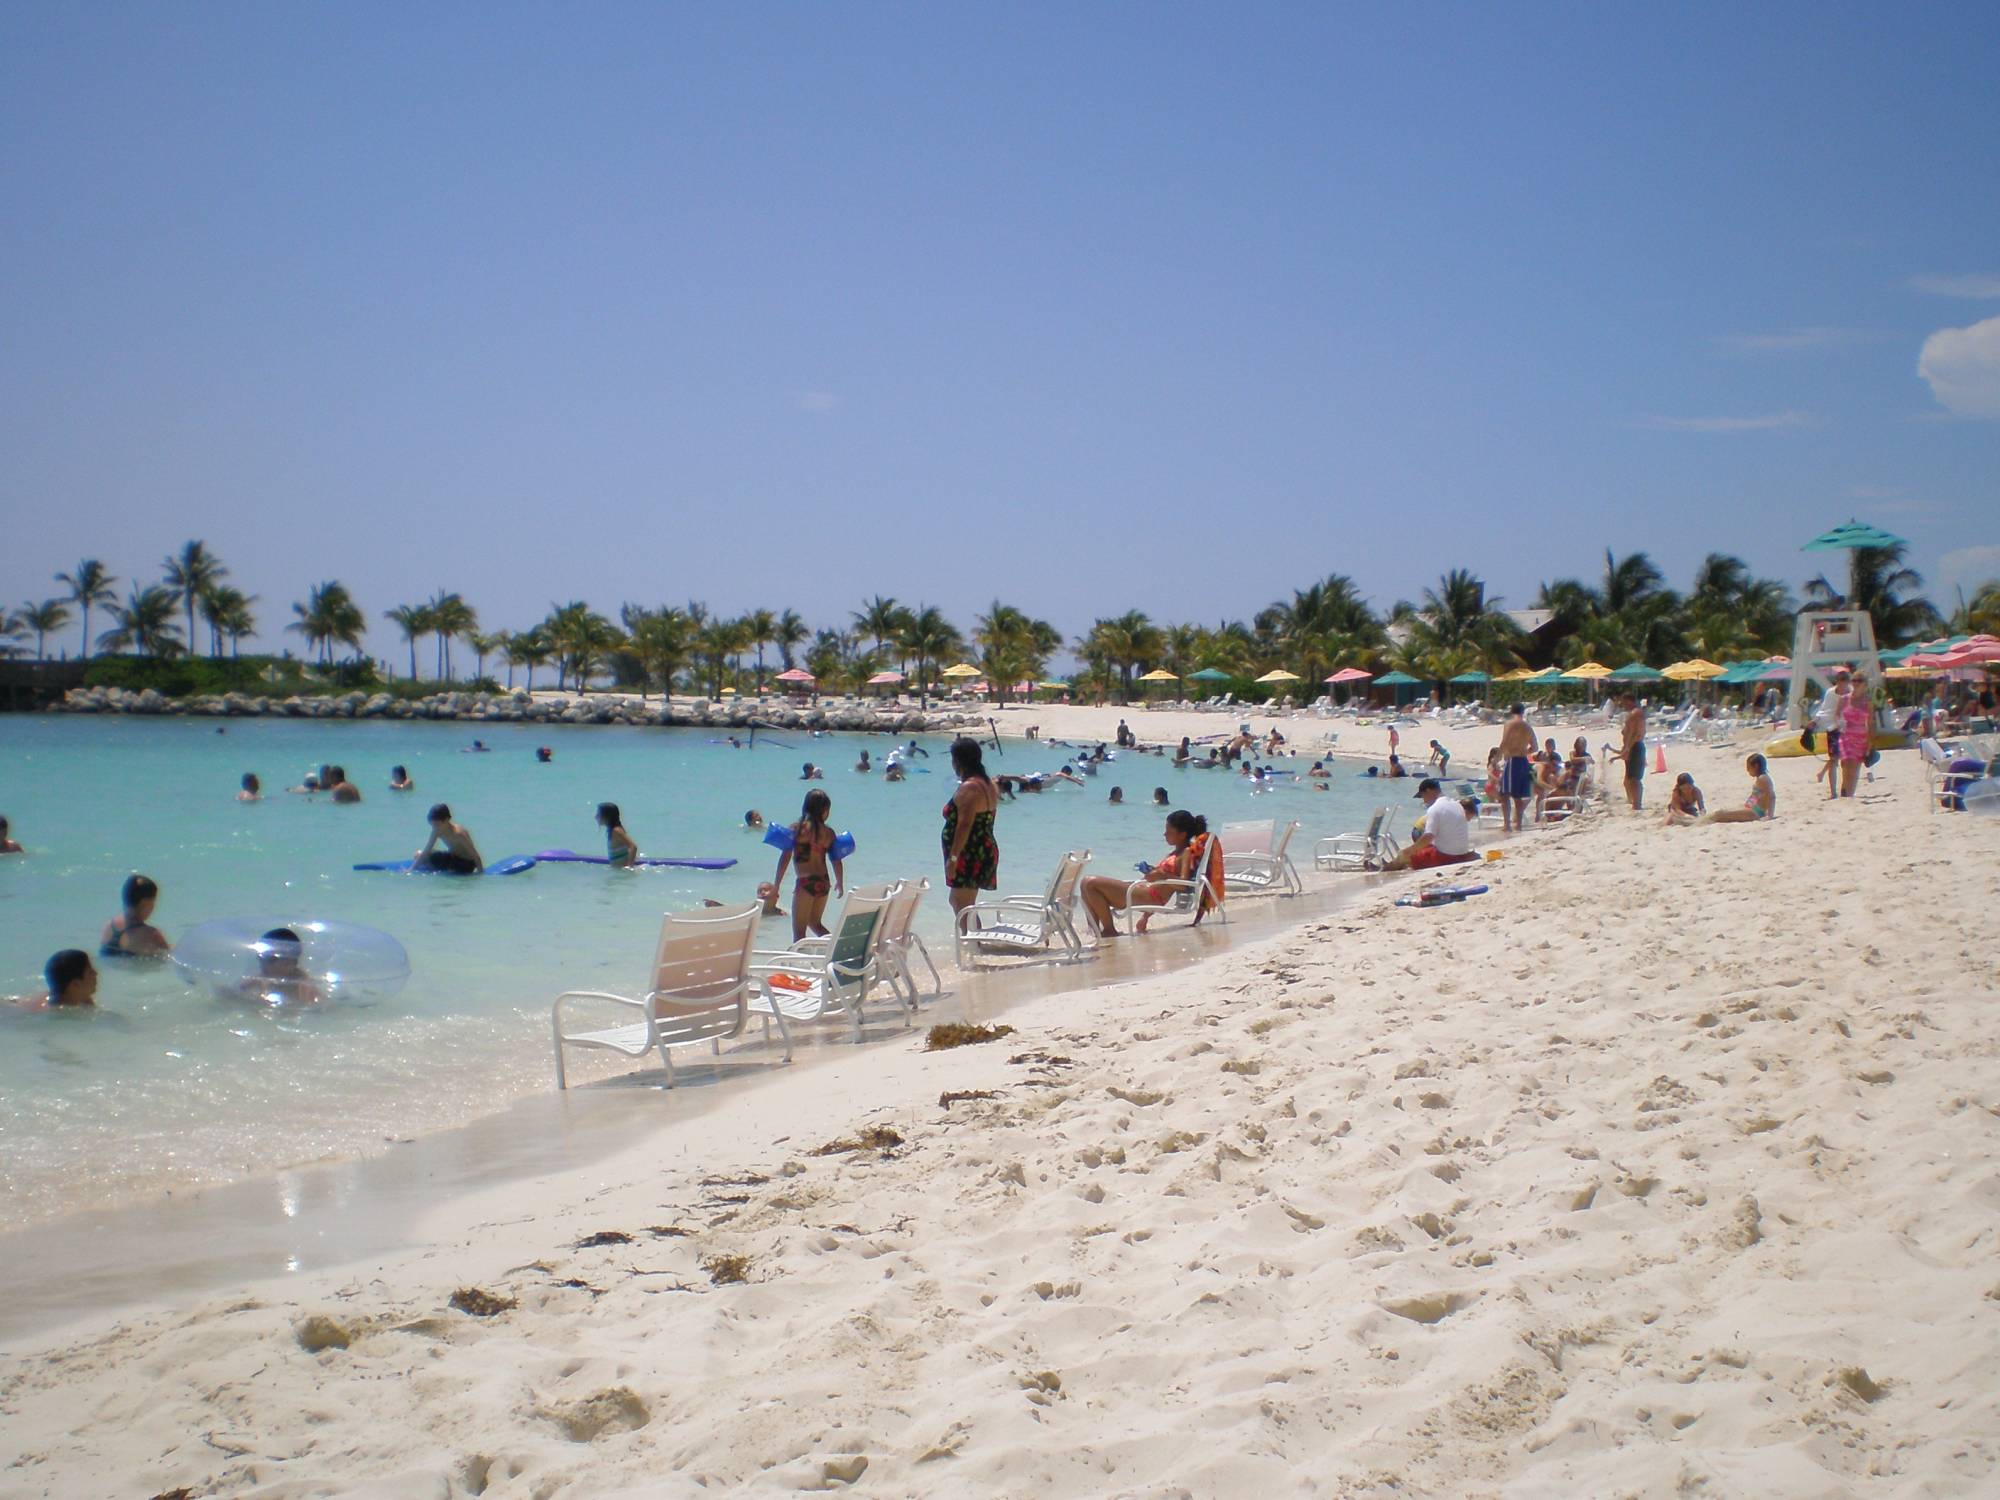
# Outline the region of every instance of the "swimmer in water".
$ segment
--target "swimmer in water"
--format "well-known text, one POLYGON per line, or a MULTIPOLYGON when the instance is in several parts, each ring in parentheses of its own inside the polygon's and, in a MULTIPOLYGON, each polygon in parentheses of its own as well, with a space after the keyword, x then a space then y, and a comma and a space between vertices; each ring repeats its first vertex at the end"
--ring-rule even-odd
POLYGON ((805 762, 802 769, 801 780, 818 780, 823 779, 823 772, 814 763, 805 762))
POLYGON ((286 789, 288 793, 312 795, 318 792, 320 786, 316 773, 307 773, 300 784, 286 789))
POLYGON ((929 758, 929 752, 918 745, 915 739, 911 739, 904 748, 904 756, 920 756, 924 758, 929 758))
POLYGON ((749 831, 762 831, 765 827, 765 820, 761 812, 755 809, 747 810, 743 819, 745 829, 749 831))
POLYGON ((414 782, 410 777, 405 766, 399 764, 393 767, 391 777, 388 785, 390 790, 397 791, 408 791, 414 789, 414 782))
POLYGON ((479 739, 475 739, 470 746, 461 748, 461 753, 489 753, 489 748, 479 739))
POLYGON ((242 802, 254 802, 262 799, 261 782, 256 774, 247 772, 242 775, 237 801, 242 802))
POLYGON ((9 821, 4 815, 0 815, 0 855, 21 854, 25 852, 22 845, 12 838, 9 821))
POLYGON ((907 778, 907 771, 900 761, 892 759, 886 763, 884 773, 884 782, 904 782, 907 778))
POLYGON ((1155 787, 1152 797, 1153 806, 1165 806, 1169 804, 1169 798, 1167 790, 1163 787, 1155 787))
POLYGON ((359 789, 347 780, 344 767, 336 765, 326 769, 331 778, 330 782, 323 777, 322 787, 331 791, 333 801, 337 804, 356 804, 362 802, 362 795, 359 789))
POLYGON ((605 830, 607 841, 607 856, 613 865, 628 866, 640 856, 638 846, 623 826, 618 804, 601 801, 596 810, 596 823, 605 830))
POLYGON ((538 763, 546 764, 552 762, 553 752, 549 746, 539 746, 536 751, 536 759, 538 763))
POLYGON ((266 931, 252 947, 258 961, 258 972, 241 980, 237 988, 242 996, 273 1006, 318 1004, 326 997, 301 966, 301 941, 294 929, 281 927, 266 931))
POLYGON ((448 804, 440 803, 432 806, 427 814, 431 832, 426 843, 414 857, 415 869, 463 875, 480 874, 484 869, 483 861, 469 831, 454 822, 448 804))
POLYGON ((122 890, 123 914, 106 923, 100 938, 100 955, 115 957, 134 956, 161 957, 171 950, 171 944, 164 934, 150 924, 159 894, 157 884, 145 875, 134 874, 125 881, 122 890))
POLYGON ((1121 787, 1115 786, 1111 788, 1108 800, 1108 805, 1124 805, 1124 799, 1121 787))
POLYGON ((26 1009, 43 1011, 96 1009, 95 999, 100 975, 84 950, 65 949, 51 956, 44 968, 46 991, 43 995, 18 1002, 26 1009))
POLYGON ((875 767, 871 764, 869 751, 864 747, 860 753, 860 757, 853 769, 860 773, 871 773, 875 767))

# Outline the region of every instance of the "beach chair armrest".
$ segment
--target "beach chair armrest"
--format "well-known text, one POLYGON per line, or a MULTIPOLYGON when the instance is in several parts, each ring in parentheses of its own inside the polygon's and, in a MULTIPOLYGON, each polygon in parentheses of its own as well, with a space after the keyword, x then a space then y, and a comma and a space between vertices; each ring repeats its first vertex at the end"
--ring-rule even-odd
POLYGON ((568 991, 559 995, 554 1002, 554 1014, 559 1020, 564 1010, 565 1002, 581 1000, 607 1004, 637 1011, 644 1015, 650 1013, 650 1005, 647 1000, 601 991, 568 991))

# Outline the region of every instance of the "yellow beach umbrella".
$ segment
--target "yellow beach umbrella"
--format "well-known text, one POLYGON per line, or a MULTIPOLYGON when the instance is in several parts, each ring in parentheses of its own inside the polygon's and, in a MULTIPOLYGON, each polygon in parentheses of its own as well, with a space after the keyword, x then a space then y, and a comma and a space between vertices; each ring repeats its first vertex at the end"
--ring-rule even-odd
POLYGON ((1525 667, 1519 667, 1514 670, 1495 678, 1495 682, 1507 682, 1524 681, 1533 678, 1536 674, 1525 667))
POLYGON ((1566 675, 1572 678, 1587 679, 1600 679, 1611 675, 1611 669, 1595 661, 1590 661, 1570 669, 1566 675))
POLYGON ((1661 675, 1668 680, 1678 681, 1703 680, 1722 675, 1727 669, 1699 657, 1676 663, 1664 669, 1661 675))
POLYGON ((1178 675, 1161 668, 1147 673, 1136 679, 1141 682, 1178 681, 1178 675))
POLYGON ((982 675, 980 668, 969 663, 962 662, 951 667, 944 669, 940 675, 945 678, 954 679, 974 678, 982 675))
POLYGON ((1257 678, 1255 682, 1261 684, 1287 682, 1296 682, 1301 680, 1297 675, 1283 669, 1275 669, 1257 678))

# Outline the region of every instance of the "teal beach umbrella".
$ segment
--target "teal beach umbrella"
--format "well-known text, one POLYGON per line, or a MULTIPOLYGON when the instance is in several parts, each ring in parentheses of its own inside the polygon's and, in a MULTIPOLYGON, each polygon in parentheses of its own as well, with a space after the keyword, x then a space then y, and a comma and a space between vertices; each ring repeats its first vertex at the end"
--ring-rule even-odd
POLYGON ((1610 675, 1610 679, 1627 682, 1657 681, 1662 679, 1662 673, 1642 663, 1632 662, 1613 671, 1610 675))
POLYGON ((1204 682, 1224 682, 1232 680, 1231 674, 1214 668, 1204 668, 1189 675, 1188 680, 1204 682))

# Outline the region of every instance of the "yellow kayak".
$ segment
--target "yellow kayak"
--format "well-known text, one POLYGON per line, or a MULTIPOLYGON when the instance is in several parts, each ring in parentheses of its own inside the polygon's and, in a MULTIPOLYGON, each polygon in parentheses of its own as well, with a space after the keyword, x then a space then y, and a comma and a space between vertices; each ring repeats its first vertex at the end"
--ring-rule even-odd
MULTIPOLYGON (((1824 739, 1815 733, 1815 748, 1809 752, 1803 745, 1800 733, 1794 732, 1772 739, 1763 748, 1763 753, 1770 758, 1796 758, 1810 755, 1825 758, 1824 739)), ((1898 730, 1887 730, 1878 728, 1873 733, 1870 747, 1877 751, 1910 747, 1914 743, 1908 735, 1898 730)))

